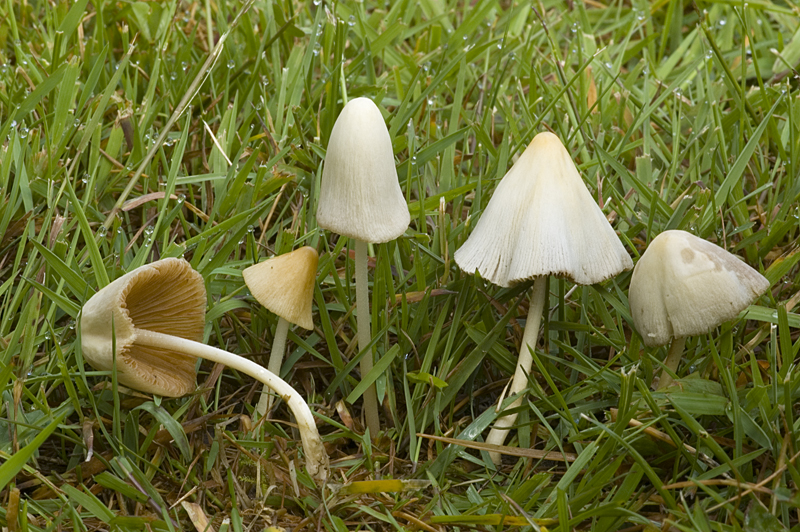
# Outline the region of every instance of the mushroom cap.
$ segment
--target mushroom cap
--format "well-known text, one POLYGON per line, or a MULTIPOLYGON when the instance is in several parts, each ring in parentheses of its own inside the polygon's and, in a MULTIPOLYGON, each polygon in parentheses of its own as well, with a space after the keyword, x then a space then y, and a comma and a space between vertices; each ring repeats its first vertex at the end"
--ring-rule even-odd
POLYGON ((93 295, 83 307, 80 318, 82 351, 85 358, 95 369, 111 372, 114 365, 113 337, 116 348, 116 365, 118 380, 121 384, 143 392, 172 397, 182 396, 196 388, 196 357, 162 349, 136 345, 136 329, 154 331, 196 341, 202 341, 205 319, 206 293, 202 276, 183 259, 167 258, 138 268, 122 276, 93 295))
POLYGON ((333 127, 324 163, 317 213, 317 222, 319 226, 345 236, 371 243, 382 243, 395 239, 404 233, 410 222, 410 214, 398 181, 390 135, 378 107, 370 99, 362 97, 347 102, 333 127))
POLYGON ((286 254, 280 255, 246 268, 243 272, 244 280, 254 297, 267 309, 290 322, 306 329, 313 329, 312 304, 318 259, 318 253, 313 247, 305 246, 286 254))
POLYGON ((632 267, 632 261, 604 214, 591 196, 566 149, 555 134, 544 132, 537 135, 499 183, 472 234, 456 252, 454 258, 462 270, 471 274, 476 270, 486 279, 497 285, 505 287, 543 275, 558 275, 582 285, 598 283, 632 267))
POLYGON ((653 239, 634 268, 629 290, 629 302, 635 326, 647 347, 664 345, 674 338, 703 334, 723 323, 733 319, 769 288, 768 280, 737 257, 718 246, 684 231, 671 230, 663 232, 653 239))

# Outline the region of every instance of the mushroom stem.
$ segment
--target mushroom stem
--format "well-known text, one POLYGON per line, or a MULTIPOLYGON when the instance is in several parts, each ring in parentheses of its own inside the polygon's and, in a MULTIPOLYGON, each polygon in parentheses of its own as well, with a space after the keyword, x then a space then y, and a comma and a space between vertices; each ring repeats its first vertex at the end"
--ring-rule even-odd
MULTIPOLYGON (((280 316, 278 322, 276 329, 268 364, 268 370, 279 377, 283 359, 289 327, 289 322, 280 316)), ((264 416, 271 407, 273 402, 274 397, 270 392, 269 387, 265 385, 263 389, 258 403, 256 409, 260 416, 264 416)))
MULTIPOLYGON (((368 243, 359 239, 355 239, 355 247, 356 305, 359 350, 364 351, 371 341, 371 324, 370 307, 368 291, 368 276, 367 272, 368 258, 368 243)), ((366 423, 372 438, 376 437, 380 429, 376 388, 373 383, 363 394, 363 405, 366 423)), ((364 353, 360 361, 360 370, 362 380, 373 368, 373 360, 372 349, 364 353)))
POLYGON ((144 346, 159 348, 198 357, 222 364, 253 377, 280 395, 295 416, 300 433, 306 459, 306 467, 311 477, 324 482, 329 472, 329 460, 310 409, 298 392, 278 376, 252 361, 242 357, 208 345, 175 336, 137 328, 135 332, 135 343, 144 346))
POLYGON ((666 371, 667 367, 672 373, 676 373, 680 361, 683 355, 686 337, 679 337, 677 338, 673 338, 660 376, 657 391, 664 390, 674 382, 670 372, 666 371))
MULTIPOLYGON (((547 290, 547 276, 538 276, 535 281, 532 289, 531 300, 517 366, 514 377, 508 392, 509 396, 519 394, 528 386, 528 376, 531 370, 533 362, 531 352, 536 346, 547 290)), ((498 418, 485 441, 497 445, 503 445, 509 431, 509 427, 513 426, 518 415, 514 413, 498 418)), ((523 397, 519 396, 507 409, 512 409, 521 406, 523 397)), ((499 464, 501 460, 501 453, 489 453, 492 460, 495 464, 499 464)))

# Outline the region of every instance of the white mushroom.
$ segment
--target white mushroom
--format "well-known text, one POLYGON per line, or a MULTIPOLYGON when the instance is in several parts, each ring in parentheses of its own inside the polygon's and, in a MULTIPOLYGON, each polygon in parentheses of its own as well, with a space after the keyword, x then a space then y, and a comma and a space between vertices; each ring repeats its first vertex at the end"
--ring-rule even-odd
POLYGON ((205 319, 206 294, 202 277, 184 259, 168 258, 140 267, 124 275, 94 294, 82 309, 80 320, 82 353, 90 364, 98 370, 111 371, 116 367, 119 383, 144 392, 174 397, 183 395, 195 389, 195 364, 198 357, 223 364, 255 378, 279 394, 287 404, 297 420, 306 457, 308 471, 312 477, 324 481, 329 471, 328 458, 309 407, 296 390, 276 375, 250 360, 201 343, 205 319))
MULTIPOLYGON (((373 368, 373 352, 364 352, 371 339, 367 268, 367 243, 381 243, 390 241, 402 235, 410 223, 409 211, 398 182, 390 136, 379 109, 370 99, 361 97, 346 104, 333 127, 324 163, 317 214, 317 222, 319 226, 355 240, 356 305, 359 349, 363 352, 360 363, 361 377, 365 377, 373 368)), ((364 392, 364 411, 367 425, 372 436, 376 436, 380 427, 376 392, 374 384, 364 392)))
MULTIPOLYGON (((674 374, 682 355, 686 337, 706 333, 721 324, 735 318, 769 288, 768 280, 737 257, 718 246, 684 231, 670 229, 654 238, 634 268, 629 291, 629 302, 634 324, 647 347, 663 346, 673 340, 665 364, 674 374)), ((668 372, 662 372, 658 388, 663 390, 673 382, 668 372)))
MULTIPOLYGON (((592 198, 566 149, 556 135, 546 132, 537 135, 500 182, 472 234, 455 254, 455 260, 461 269, 469 273, 477 271, 486 279, 500 286, 506 286, 534 279, 531 301, 517 368, 508 394, 517 394, 526 388, 533 360, 531 354, 538 340, 538 330, 546 296, 547 276, 556 275, 583 285, 599 283, 633 266, 632 261, 601 210, 592 198)), ((487 443, 502 445, 509 430, 516 420, 516 413, 498 419, 486 439, 487 443)), ((500 454, 491 453, 494 462, 499 464, 500 454)), ((518 407, 522 401, 521 397, 508 408, 518 407)))
MULTIPOLYGON (((279 376, 290 322, 309 330, 313 329, 312 305, 318 259, 318 253, 314 248, 306 246, 288 253, 277 256, 247 268, 242 272, 245 282, 256 300, 279 317, 274 337, 268 365, 268 370, 279 376)), ((263 416, 271 406, 272 396, 265 386, 256 409, 263 416)))

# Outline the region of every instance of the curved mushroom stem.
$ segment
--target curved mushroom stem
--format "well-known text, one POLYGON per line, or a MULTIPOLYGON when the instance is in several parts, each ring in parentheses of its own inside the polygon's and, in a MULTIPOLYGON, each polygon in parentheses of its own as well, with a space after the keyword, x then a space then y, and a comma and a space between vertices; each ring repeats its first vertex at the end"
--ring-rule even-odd
MULTIPOLYGON (((683 355, 686 337, 681 337, 679 338, 673 338, 666 358, 664 362, 664 366, 669 369, 672 373, 676 373, 677 368, 683 355)), ((657 390, 658 391, 664 390, 674 382, 672 376, 664 369, 662 369, 657 390)))
MULTIPOLYGON (((279 377, 283 359, 289 327, 289 322, 280 316, 276 328, 267 369, 279 377)), ((270 392, 269 388, 265 385, 263 389, 258 403, 256 409, 260 416, 264 416, 272 406, 274 397, 270 392)))
MULTIPOLYGON (((357 327, 359 350, 364 351, 371 340, 371 320, 368 290, 368 276, 367 272, 368 258, 368 244, 355 238, 355 268, 357 327)), ((372 439, 376 437, 380 429, 376 388, 373 383, 363 394, 363 405, 367 428, 368 428, 372 439)), ((365 352, 360 361, 360 370, 362 380, 373 368, 373 357, 371 348, 369 352, 365 352)))
MULTIPOLYGON (((508 391, 509 396, 519 394, 528 386, 528 375, 531 370, 533 362, 531 352, 536 346, 545 301, 547 282, 547 276, 541 276, 536 278, 533 286, 530 305, 520 351, 518 362, 513 380, 508 391)), ((496 445, 503 445, 511 426, 515 423, 518 414, 509 414, 496 420, 494 425, 485 441, 496 445)), ((495 464, 499 464, 501 460, 501 453, 489 453, 492 460, 495 464)), ((520 397, 507 407, 512 409, 522 405, 522 397, 520 397)))
POLYGON ((246 374, 258 380, 281 396, 296 418, 306 458, 306 467, 312 478, 325 482, 329 472, 329 460, 310 409, 298 392, 278 376, 254 362, 242 357, 208 345, 174 336, 137 328, 135 344, 174 351, 220 363, 246 374))

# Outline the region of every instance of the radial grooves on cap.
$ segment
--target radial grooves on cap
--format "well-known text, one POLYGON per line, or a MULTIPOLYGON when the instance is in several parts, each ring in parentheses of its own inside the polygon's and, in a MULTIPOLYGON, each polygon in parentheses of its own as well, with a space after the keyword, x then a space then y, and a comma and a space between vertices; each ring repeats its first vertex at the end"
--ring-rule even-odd
POLYGON ((568 153, 556 136, 549 133, 540 133, 533 141, 500 182, 471 235, 455 255, 455 260, 464 271, 471 273, 477 270, 484 278, 500 286, 507 286, 545 275, 557 275, 583 285, 601 282, 633 266, 631 259, 604 215, 589 193, 568 153))

